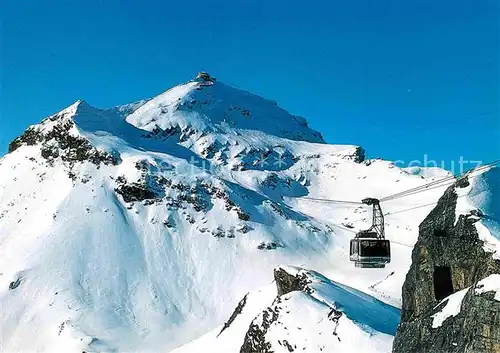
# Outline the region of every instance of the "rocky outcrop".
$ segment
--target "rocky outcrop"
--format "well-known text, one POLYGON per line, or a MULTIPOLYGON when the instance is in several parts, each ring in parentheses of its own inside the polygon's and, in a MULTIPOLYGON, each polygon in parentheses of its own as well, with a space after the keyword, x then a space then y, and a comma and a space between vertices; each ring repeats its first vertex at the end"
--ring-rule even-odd
POLYGON ((261 315, 261 316, 252 322, 247 332, 242 346, 239 353, 273 353, 272 345, 265 336, 272 324, 278 321, 281 308, 281 298, 277 297, 273 305, 265 309, 261 315))
POLYGON ((13 152, 23 145, 26 145, 31 146, 35 145, 39 142, 41 138, 40 134, 35 128, 31 127, 29 127, 29 128, 25 130, 23 134, 13 140, 9 145, 8 152, 11 153, 13 152))
POLYGON ((356 148, 355 157, 355 162, 360 163, 364 162, 366 159, 366 153, 364 149, 365 148, 359 147, 356 148))
POLYGON ((276 282, 277 290, 279 296, 295 291, 303 291, 307 289, 307 285, 310 281, 306 273, 302 272, 303 273, 288 270, 282 267, 279 267, 274 270, 274 278, 276 282))
POLYGON ((216 78, 211 76, 209 73, 203 71, 199 71, 197 75, 194 80, 200 82, 215 82, 216 80, 216 78))
POLYGON ((220 336, 226 329, 230 327, 237 317, 237 316, 241 314, 246 304, 248 296, 248 292, 241 301, 240 301, 230 317, 227 322, 225 322, 223 327, 219 333, 218 336, 220 336))
POLYGON ((500 273, 500 262, 483 249, 483 241, 479 238, 475 223, 480 220, 477 212, 456 216, 456 208, 458 196, 456 190, 470 186, 465 176, 455 184, 448 188, 434 209, 420 225, 419 237, 412 254, 412 264, 405 281, 402 294, 403 300, 401 321, 393 346, 393 353, 424 352, 428 353, 455 352, 500 352, 500 302, 494 298, 494 292, 477 292, 478 282, 491 275, 500 273), (452 299, 451 294, 464 290, 465 294, 455 311, 446 317, 443 322, 436 322, 436 316, 441 315, 450 301, 456 300, 456 293, 452 299))
POLYGON ((54 160, 59 158, 71 168, 75 163, 87 161, 99 166, 102 163, 106 165, 117 165, 121 162, 121 158, 118 153, 110 153, 99 150, 92 145, 89 140, 74 132, 75 128, 75 124, 70 118, 66 118, 64 114, 57 114, 43 121, 51 124, 51 128, 48 129, 41 125, 29 127, 24 133, 12 141, 9 145, 9 153, 13 152, 24 145, 31 146, 40 145, 40 149, 41 155, 49 164, 54 162, 54 160))

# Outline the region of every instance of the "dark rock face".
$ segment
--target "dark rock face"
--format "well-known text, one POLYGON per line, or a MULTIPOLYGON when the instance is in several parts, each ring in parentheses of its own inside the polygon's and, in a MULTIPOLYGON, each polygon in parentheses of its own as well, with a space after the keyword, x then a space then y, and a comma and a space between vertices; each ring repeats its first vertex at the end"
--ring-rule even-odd
POLYGON ((31 127, 30 127, 21 135, 12 141, 9 145, 8 153, 9 152, 10 153, 14 151, 23 145, 23 144, 33 146, 31 145, 35 145, 40 141, 42 136, 41 135, 35 128, 31 127))
POLYGON ((288 272, 282 268, 276 268, 274 271, 274 276, 276 283, 278 292, 278 296, 284 295, 293 291, 305 291, 307 288, 307 284, 310 282, 307 277, 306 273, 296 275, 288 272))
POLYGON ((440 311, 446 305, 446 301, 435 308, 430 308, 426 314, 413 321, 401 323, 393 347, 393 352, 420 352, 439 353, 444 352, 477 353, 500 353, 500 303, 493 298, 493 293, 487 293, 480 295, 475 295, 473 286, 467 293, 462 302, 461 311, 457 316, 447 318, 440 327, 432 328, 433 319, 432 315, 440 311))
POLYGON ((64 116, 55 115, 48 120, 57 122, 50 131, 44 132, 38 127, 29 127, 23 134, 12 141, 9 146, 9 153, 13 152, 23 145, 33 146, 41 143, 41 156, 50 163, 57 158, 61 158, 61 160, 68 163, 70 167, 79 162, 88 161, 96 165, 103 163, 107 165, 118 165, 121 161, 119 154, 112 154, 97 150, 86 138, 72 135, 69 131, 74 127, 74 122, 70 119, 65 119, 64 116))
POLYGON ((242 346, 239 353, 273 353, 271 343, 266 341, 266 334, 272 323, 276 322, 279 317, 281 300, 278 296, 272 306, 267 308, 262 314, 262 321, 260 325, 254 322, 252 322, 247 332, 242 346))
POLYGON ((131 202, 155 199, 157 195, 152 191, 145 186, 141 184, 137 183, 133 183, 129 184, 124 184, 114 190, 122 196, 125 202, 131 202))
POLYGON ((483 250, 483 243, 479 238, 474 224, 479 218, 473 214, 460 215, 455 225, 455 213, 457 198, 455 187, 468 187, 468 179, 463 179, 447 189, 433 210, 421 224, 419 230, 419 238, 412 252, 412 265, 407 275, 403 288, 403 301, 401 322, 398 328, 393 347, 393 353, 425 352, 429 353, 454 352, 500 352, 500 302, 493 299, 492 293, 476 294, 474 289, 479 281, 492 274, 500 273, 500 261, 495 260, 491 255, 483 250), (445 320, 440 327, 432 328, 433 316, 446 305, 446 301, 438 305, 442 299, 451 294, 470 287, 463 300, 460 313, 445 320))
POLYGON ((200 72, 198 72, 198 73, 194 80, 196 81, 203 82, 215 82, 216 80, 216 78, 211 76, 209 73, 202 71, 200 72))
POLYGON ((244 297, 239 303, 227 322, 226 322, 218 335, 219 336, 228 328, 229 328, 236 318, 236 317, 242 313, 244 307, 245 307, 248 295, 248 292, 244 297))
POLYGON ((151 201, 147 204, 152 204, 152 202, 162 200, 165 196, 165 187, 171 185, 171 182, 165 178, 156 174, 153 167, 143 160, 136 163, 136 169, 141 170, 141 178, 135 182, 128 182, 124 176, 119 176, 116 180, 117 187, 115 188, 115 192, 122 196, 123 200, 128 203, 139 201, 151 201))
POLYGON ((285 247, 281 244, 276 242, 261 242, 257 247, 257 249, 262 250, 276 250, 277 248, 281 248, 285 247))
POLYGON ((9 290, 13 290, 17 288, 21 283, 21 279, 19 278, 9 284, 9 290))
POLYGON ((360 163, 364 162, 366 158, 365 150, 361 147, 357 147, 355 157, 355 162, 360 163))

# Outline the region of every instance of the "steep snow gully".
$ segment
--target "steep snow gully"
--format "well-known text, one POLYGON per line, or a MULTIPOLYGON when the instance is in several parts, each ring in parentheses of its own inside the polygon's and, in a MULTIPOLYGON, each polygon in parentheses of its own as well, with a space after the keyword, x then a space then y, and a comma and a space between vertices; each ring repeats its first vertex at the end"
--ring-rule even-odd
POLYGON ((401 288, 411 263, 411 252, 418 236, 418 226, 446 189, 446 185, 385 202, 387 238, 392 241, 392 261, 383 269, 357 269, 349 261, 349 241, 355 231, 371 226, 371 209, 363 205, 314 202, 312 197, 359 201, 366 197, 380 198, 446 177, 450 174, 440 169, 403 169, 381 159, 365 159, 363 150, 357 146, 325 144, 320 134, 309 127, 305 119, 288 113, 274 102, 224 84, 204 73, 153 98, 102 111, 81 100, 32 126, 10 144, 8 153, 0 159, 0 260, 1 352, 232 352, 390 352, 401 308, 401 288), (291 280, 294 290, 278 295, 276 272, 291 280))

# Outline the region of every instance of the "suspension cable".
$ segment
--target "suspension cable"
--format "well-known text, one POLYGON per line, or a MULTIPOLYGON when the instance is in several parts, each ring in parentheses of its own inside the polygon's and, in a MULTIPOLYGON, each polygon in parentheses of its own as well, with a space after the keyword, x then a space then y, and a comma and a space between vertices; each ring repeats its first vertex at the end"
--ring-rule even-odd
MULTIPOLYGON (((392 201, 393 200, 427 191, 446 186, 449 186, 453 184, 460 178, 472 172, 479 171, 491 167, 500 163, 500 159, 489 163, 469 170, 463 173, 456 176, 452 175, 430 182, 426 184, 399 192, 379 199, 380 202, 392 201)), ((331 203, 345 204, 358 205, 363 205, 363 203, 354 201, 329 199, 321 198, 302 197, 301 200, 306 200, 318 202, 331 203)), ((472 178, 476 176, 471 176, 468 178, 472 178)))
MULTIPOLYGON (((384 213, 384 217, 389 217, 395 214, 402 213, 413 210, 433 205, 435 205, 440 201, 435 201, 437 202, 433 202, 426 204, 415 206, 409 208, 397 210, 398 211, 388 212, 384 213)), ((353 220, 349 220, 350 223, 353 223, 358 222, 362 220, 366 220, 370 217, 367 214, 367 216, 353 220)), ((458 198, 468 196, 468 194, 464 194, 457 197, 458 198)))
POLYGON ((497 160, 490 163, 480 166, 476 168, 473 168, 463 173, 456 176, 455 175, 451 175, 434 181, 417 187, 399 192, 385 197, 380 199, 380 202, 383 202, 392 200, 410 195, 429 190, 440 187, 445 185, 439 185, 444 183, 451 182, 449 185, 451 185, 458 179, 472 172, 476 171, 480 171, 500 163, 500 160, 497 160), (428 187, 433 186, 433 188, 428 187))
POLYGON ((450 175, 452 176, 445 177, 422 185, 393 194, 384 197, 379 200, 383 202, 401 197, 405 196, 408 193, 420 192, 425 190, 431 186, 435 186, 436 185, 441 186, 440 184, 449 182, 453 183, 457 180, 456 179, 454 175, 450 175))
POLYGON ((300 200, 306 200, 322 202, 331 203, 339 203, 348 204, 361 205, 364 203, 360 202, 353 201, 341 200, 327 199, 319 198, 301 197, 300 200))

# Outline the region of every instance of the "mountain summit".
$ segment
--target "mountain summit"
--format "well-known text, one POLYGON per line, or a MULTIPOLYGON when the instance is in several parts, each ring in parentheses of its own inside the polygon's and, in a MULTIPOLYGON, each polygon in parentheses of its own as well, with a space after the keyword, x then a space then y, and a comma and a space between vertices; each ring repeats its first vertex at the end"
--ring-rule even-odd
MULTIPOLYGON (((276 103, 220 82, 203 72, 194 79, 150 99, 108 109, 98 109, 80 101, 30 127, 10 144, 9 153, 0 159, 0 297, 2 310, 1 345, 4 352, 168 352, 214 330, 220 332, 225 322, 230 326, 220 337, 227 337, 230 331, 244 334, 229 343, 246 353, 270 340, 272 347, 306 347, 309 352, 321 351, 325 347, 376 353, 387 349, 394 333, 394 320, 388 324, 350 309, 348 301, 355 297, 368 311, 393 313, 401 303, 400 289, 410 265, 412 247, 418 237, 418 226, 444 191, 443 187, 391 201, 384 211, 393 213, 386 225, 386 234, 393 242, 393 261, 384 269, 365 271, 353 267, 348 261, 349 241, 355 231, 370 227, 371 210, 363 206, 313 202, 312 198, 358 201, 366 197, 381 197, 427 183, 448 174, 441 170, 404 170, 384 160, 366 160, 359 146, 325 144, 320 134, 308 127, 306 121, 283 110, 276 103), (287 303, 273 302, 276 295, 273 270, 286 263, 319 272, 307 272, 286 268, 295 276, 297 271, 311 284, 301 287, 301 292, 280 299, 287 303), (325 320, 319 329, 303 330, 300 345, 288 337, 286 346, 278 336, 308 312, 303 305, 315 308, 310 320, 325 320), (244 315, 227 320, 248 292, 248 304, 240 308, 244 315), (320 338, 338 323, 338 336, 322 343, 320 338), (286 322, 270 330, 266 323, 286 322), (399 211, 417 206, 410 215, 399 211), (304 343, 314 336, 315 345, 304 343), (244 345, 245 331, 250 336, 244 345)), ((218 352, 219 341, 211 341, 204 352, 218 352)))
POLYGON ((201 72, 191 81, 174 87, 148 101, 127 117, 127 121, 138 128, 150 131, 157 129, 167 130, 178 127, 182 130, 190 129, 195 134, 259 131, 275 136, 289 139, 320 143, 324 141, 319 133, 309 128, 305 119, 290 114, 281 108, 274 102, 242 90, 231 87, 215 80, 209 74, 201 72))

